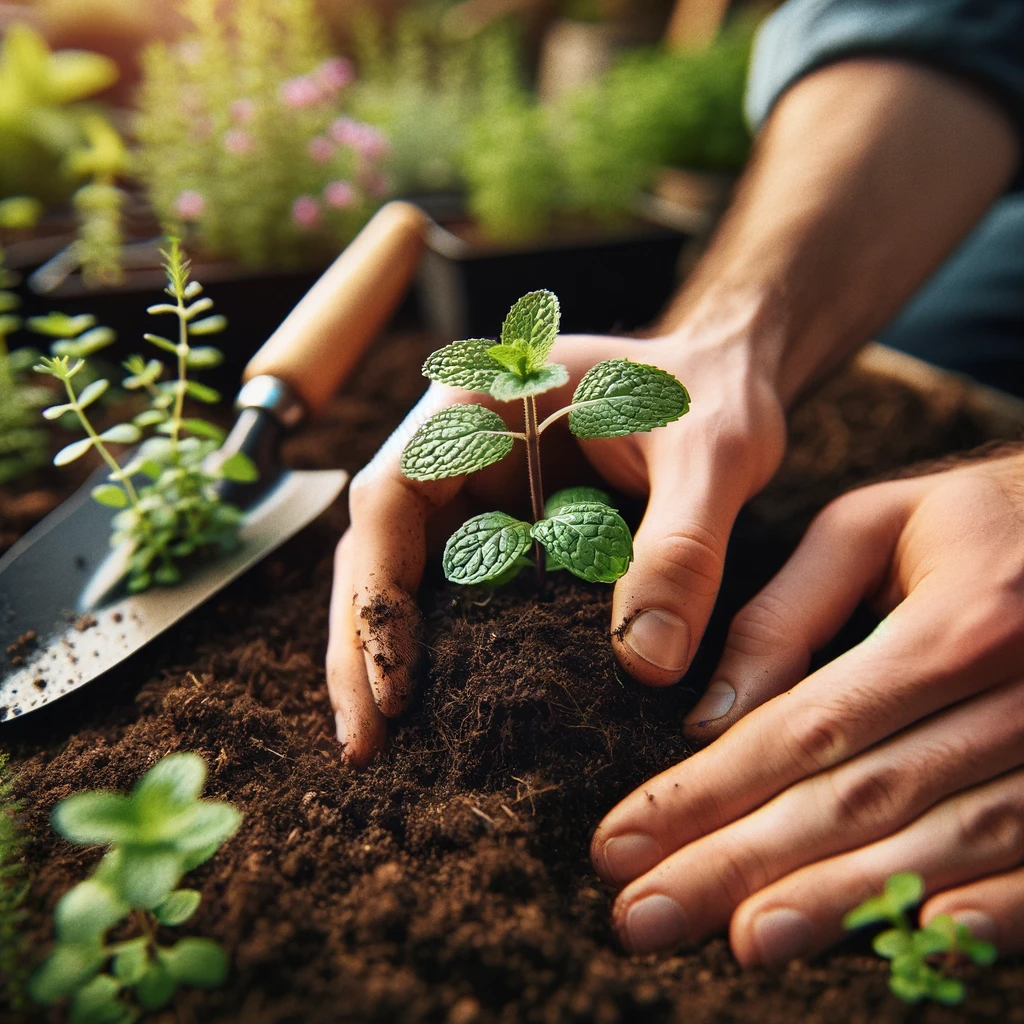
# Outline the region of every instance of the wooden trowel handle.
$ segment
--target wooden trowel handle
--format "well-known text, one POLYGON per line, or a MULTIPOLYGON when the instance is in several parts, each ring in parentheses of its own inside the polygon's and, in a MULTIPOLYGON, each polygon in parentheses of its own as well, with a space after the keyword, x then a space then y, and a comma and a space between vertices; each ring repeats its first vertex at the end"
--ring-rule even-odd
POLYGON ((246 366, 243 381, 265 374, 285 381, 300 395, 309 413, 319 412, 344 380, 388 319, 405 293, 419 263, 428 217, 418 207, 397 200, 382 207, 309 291, 246 366))

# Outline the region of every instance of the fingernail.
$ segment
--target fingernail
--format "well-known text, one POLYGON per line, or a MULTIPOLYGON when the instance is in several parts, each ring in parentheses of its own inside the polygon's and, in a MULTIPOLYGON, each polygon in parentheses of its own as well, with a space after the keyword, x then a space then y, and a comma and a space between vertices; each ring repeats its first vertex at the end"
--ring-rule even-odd
POLYGON ((701 699, 684 720, 685 725, 703 725, 725 716, 734 704, 736 697, 736 693, 733 687, 726 682, 720 680, 711 683, 701 699))
POLYGON ((659 668, 680 673, 687 667, 690 637, 689 627, 685 621, 672 613, 661 609, 652 608, 641 611, 630 622, 623 635, 623 641, 639 658, 659 668))
POLYGON ((797 911, 789 908, 777 908, 763 913, 756 918, 753 927, 755 943, 758 949, 761 964, 768 966, 781 966, 802 955, 810 946, 812 935, 811 925, 804 915, 797 911))
POLYGON ((969 928, 972 938, 980 941, 995 942, 997 934, 997 928, 995 922, 989 915, 977 910, 965 910, 957 912, 952 915, 957 924, 965 925, 969 928))
POLYGON ((623 884, 638 877, 658 864, 663 858, 661 847, 651 836, 639 833, 628 833, 611 838, 605 842, 602 851, 602 859, 607 879, 615 883, 623 884))
POLYGON ((347 742, 347 730, 344 718, 340 710, 335 712, 336 733, 338 742, 344 746, 347 742))
POLYGON ((682 941, 687 936, 687 919, 681 907, 671 898, 662 894, 654 894, 638 899, 628 910, 623 924, 624 942, 633 953, 648 953, 668 948, 682 941))

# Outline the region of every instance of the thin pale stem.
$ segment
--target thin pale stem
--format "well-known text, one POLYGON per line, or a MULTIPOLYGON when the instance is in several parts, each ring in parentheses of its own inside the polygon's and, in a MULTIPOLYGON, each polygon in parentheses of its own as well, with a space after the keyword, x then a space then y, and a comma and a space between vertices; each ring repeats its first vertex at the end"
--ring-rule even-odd
POLYGON ((133 507, 138 507, 138 497, 130 478, 123 474, 121 467, 102 441, 79 403, 69 377, 62 377, 67 394, 82 428, 93 441, 94 446, 127 493, 133 507))
POLYGON ((542 434, 549 426, 563 416, 571 412, 573 408, 577 408, 576 404, 571 404, 556 411, 547 417, 544 421, 540 423, 537 429, 538 434, 542 434))
MULTIPOLYGON (((533 521, 537 522, 544 518, 544 505, 539 442, 540 436, 537 423, 537 413, 535 399, 532 395, 524 399, 525 413, 525 429, 527 453, 527 463, 533 521)), ((545 563, 545 552, 540 542, 535 540, 534 547, 538 586, 542 588, 544 583, 545 563)))
POLYGON ((173 458, 177 463, 179 437, 183 416, 183 409, 187 371, 187 358, 189 349, 188 340, 188 329, 184 301, 184 292, 182 288, 176 287, 176 296, 178 309, 179 327, 179 342, 177 350, 178 364, 178 380, 171 424, 171 438, 173 458))

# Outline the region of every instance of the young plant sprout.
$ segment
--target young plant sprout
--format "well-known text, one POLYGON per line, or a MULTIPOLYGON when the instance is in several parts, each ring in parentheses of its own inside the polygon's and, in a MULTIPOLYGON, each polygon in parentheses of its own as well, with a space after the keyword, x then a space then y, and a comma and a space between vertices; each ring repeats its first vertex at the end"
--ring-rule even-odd
POLYGON ((649 431, 678 419, 689 409, 689 394, 677 379, 662 369, 621 359, 606 360, 595 365, 582 377, 570 403, 538 424, 535 396, 568 382, 567 368, 547 361, 559 329, 559 303, 553 292, 542 290, 525 295, 512 308, 503 325, 499 343, 481 339, 454 342, 429 356, 422 370, 429 379, 474 392, 486 393, 498 401, 523 401, 525 426, 523 432, 510 431, 500 415, 479 404, 456 404, 432 416, 417 431, 401 454, 401 470, 408 478, 421 481, 441 479, 474 472, 507 456, 517 439, 525 442, 533 523, 524 522, 498 511, 472 517, 449 538, 442 558, 447 579, 459 584, 505 583, 531 562, 526 556, 532 542, 539 583, 546 567, 565 569, 590 582, 613 582, 625 573, 633 556, 631 531, 603 493, 592 488, 572 488, 555 493, 544 503, 539 442, 545 429, 565 415, 571 432, 581 439, 608 438, 649 431))
POLYGON ((176 342, 151 333, 144 336, 154 346, 175 356, 177 377, 162 382, 164 367, 160 360, 133 357, 124 364, 130 375, 123 381, 125 389, 146 392, 150 406, 128 422, 97 431, 87 409, 108 390, 109 381, 100 377, 77 391, 75 380, 99 339, 89 340, 92 333, 79 334, 34 368, 57 379, 64 385, 68 402, 45 409, 42 415, 52 420, 72 412, 87 436, 64 447, 54 458, 54 465, 66 465, 94 449, 110 469, 108 481, 92 489, 93 498, 102 504, 121 510, 113 519, 112 546, 129 545, 127 589, 135 593, 156 584, 171 585, 180 579, 179 561, 201 551, 234 549, 243 513, 220 498, 215 485, 222 479, 250 483, 258 474, 252 461, 242 453, 233 454, 213 470, 204 462, 224 441, 222 429, 206 420, 185 415, 185 396, 204 403, 216 403, 221 396, 213 389, 190 378, 188 371, 216 366, 223 358, 218 348, 192 345, 192 337, 218 333, 227 323, 219 314, 195 319, 212 308, 212 299, 199 297, 203 287, 189 278, 189 266, 175 238, 164 256, 169 283, 165 290, 174 302, 152 305, 148 313, 175 315, 179 331, 176 342), (125 466, 120 466, 109 446, 137 444, 146 428, 162 436, 148 438, 125 466), (138 486, 133 478, 140 475, 151 482, 138 486))
POLYGON ((159 942, 159 928, 181 925, 191 918, 202 900, 198 890, 176 888, 184 875, 210 858, 236 832, 242 814, 228 803, 199 799, 207 770, 203 759, 189 752, 165 756, 139 780, 129 796, 101 789, 74 794, 56 805, 50 818, 54 828, 72 844, 109 847, 93 874, 61 897, 55 911, 56 946, 31 979, 30 991, 36 1002, 47 1004, 70 999, 70 1021, 126 1024, 139 1018, 140 1010, 158 1010, 167 1004, 179 986, 218 987, 226 978, 229 964, 223 947, 208 938, 186 937, 167 947, 159 942), (107 931, 129 918, 141 934, 107 943, 107 931), (138 1006, 123 997, 131 991, 138 1006))
POLYGON ((948 915, 938 915, 924 928, 914 929, 906 912, 920 901, 925 890, 922 877, 910 872, 893 875, 887 880, 882 895, 870 898, 847 914, 843 921, 844 928, 853 930, 870 924, 887 923, 891 926, 873 939, 873 949, 880 956, 891 961, 890 990, 904 1002, 915 1004, 927 998, 946 1005, 960 1004, 966 995, 963 983, 943 973, 963 958, 982 966, 990 966, 997 957, 996 947, 991 943, 973 939, 969 927, 957 923, 948 915), (938 957, 942 958, 937 967, 931 964, 938 957))

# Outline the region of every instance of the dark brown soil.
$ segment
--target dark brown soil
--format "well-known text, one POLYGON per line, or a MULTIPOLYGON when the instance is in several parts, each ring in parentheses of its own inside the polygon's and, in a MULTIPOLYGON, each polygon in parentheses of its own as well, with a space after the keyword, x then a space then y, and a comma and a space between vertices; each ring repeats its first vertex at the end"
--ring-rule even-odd
MULTIPOLYGON (((217 993, 182 993, 161 1021, 313 1024, 330 1021, 411 1022, 759 1022, 1024 1022, 1024 969, 1018 960, 964 973, 971 993, 964 1008, 906 1007, 887 994, 885 966, 859 941, 813 962, 775 973, 739 970, 722 938, 681 956, 629 958, 618 949, 608 923, 609 894, 588 868, 587 840, 602 813, 637 783, 687 754, 679 723, 706 678, 728 616, 778 565, 813 511, 844 487, 908 463, 1018 433, 1011 421, 973 413, 955 392, 923 397, 871 374, 848 372, 793 416, 794 450, 774 486, 753 504, 738 528, 719 611, 687 686, 659 692, 638 687, 618 673, 607 645, 610 589, 559 581, 542 601, 511 591, 488 596, 430 583, 424 588, 426 677, 386 756, 361 774, 339 767, 322 672, 333 544, 345 522, 344 502, 111 677, 0 730, 17 770, 32 881, 24 940, 34 959, 46 953, 53 905, 98 857, 58 840, 46 821, 54 802, 83 787, 127 788, 151 764, 172 750, 197 750, 210 763, 209 795, 232 801, 246 813, 240 834, 192 877, 205 899, 187 930, 222 940, 234 963, 230 983, 217 993)), ((293 464, 356 468, 368 458, 422 388, 414 369, 431 346, 428 338, 400 337, 378 347, 353 388, 288 452, 293 464)), ((0 530, 5 544, 57 501, 56 492, 0 492, 0 530)), ((0 1013, 4 1022, 46 1017, 0 1013)))

